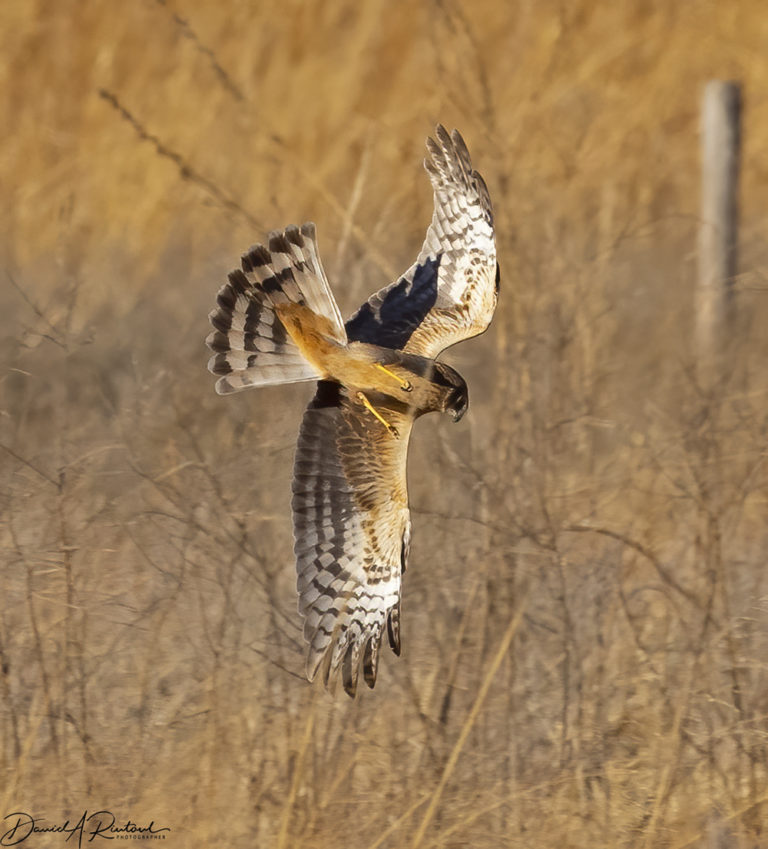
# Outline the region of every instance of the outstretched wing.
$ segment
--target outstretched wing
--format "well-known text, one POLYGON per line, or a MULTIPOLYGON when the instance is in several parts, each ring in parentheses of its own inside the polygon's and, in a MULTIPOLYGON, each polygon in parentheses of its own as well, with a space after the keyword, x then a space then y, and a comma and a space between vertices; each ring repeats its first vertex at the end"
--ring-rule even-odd
POLYGON ((406 565, 410 535, 406 485, 406 456, 413 415, 408 408, 371 393, 370 400, 401 436, 395 438, 362 405, 351 398, 344 386, 332 381, 320 381, 316 395, 303 416, 296 454, 293 485, 294 534, 298 576, 299 610, 304 618, 304 636, 309 645, 306 676, 312 681, 326 656, 325 678, 341 666, 344 689, 351 695, 355 695, 361 658, 365 682, 372 688, 376 679, 379 650, 384 630, 395 653, 400 654, 400 601, 401 577, 406 565))
POLYGON ((456 129, 450 136, 441 124, 436 129, 437 140, 427 139, 429 157, 424 161, 434 189, 434 214, 424 244, 415 264, 399 279, 373 295, 345 324, 349 340, 372 343, 432 358, 449 346, 483 332, 490 322, 496 305, 499 281, 490 197, 483 178, 473 168, 465 143, 456 129))

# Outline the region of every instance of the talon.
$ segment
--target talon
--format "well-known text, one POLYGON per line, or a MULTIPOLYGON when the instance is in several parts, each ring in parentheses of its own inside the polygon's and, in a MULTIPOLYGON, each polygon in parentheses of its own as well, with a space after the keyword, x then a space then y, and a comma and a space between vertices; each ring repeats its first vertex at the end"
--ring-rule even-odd
POLYGON ((380 363, 375 363, 376 367, 383 372, 394 379, 399 383, 401 390, 406 392, 410 392, 414 389, 412 383, 408 380, 403 380, 395 373, 380 363))
POLYGON ((389 423, 374 407, 362 391, 358 391, 356 394, 357 399, 361 402, 368 411, 373 414, 376 419, 381 422, 393 438, 398 439, 399 437, 399 433, 396 428, 389 423))

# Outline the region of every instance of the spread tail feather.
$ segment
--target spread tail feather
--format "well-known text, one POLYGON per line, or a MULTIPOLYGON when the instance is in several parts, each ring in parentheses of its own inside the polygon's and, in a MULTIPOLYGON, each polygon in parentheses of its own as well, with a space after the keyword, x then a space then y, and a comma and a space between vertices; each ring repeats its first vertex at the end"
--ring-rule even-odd
POLYGON ((272 303, 277 304, 289 302, 306 305, 315 313, 328 319, 333 339, 344 345, 347 339, 343 321, 321 264, 317 247, 315 226, 311 223, 304 223, 300 229, 295 226, 289 226, 282 232, 273 230, 268 239, 268 247, 258 244, 242 257, 242 268, 249 281, 266 293, 272 303))
POLYGON ((205 341, 214 353, 208 364, 209 371, 220 376, 215 390, 220 394, 228 394, 249 387, 317 380, 323 377, 304 358, 284 327, 274 309, 275 304, 288 302, 306 305, 314 312, 327 318, 332 336, 341 343, 347 343, 344 325, 321 264, 317 247, 314 224, 305 223, 300 229, 294 226, 270 234, 267 247, 257 244, 241 257, 242 270, 231 271, 227 282, 218 293, 217 307, 209 317, 214 330, 205 341))
POLYGON ((319 376, 315 370, 304 358, 285 330, 265 293, 251 284, 241 270, 230 272, 228 281, 218 293, 217 308, 211 312, 209 317, 214 330, 206 339, 207 346, 214 352, 208 363, 208 369, 214 374, 220 376, 215 389, 220 394, 228 394, 248 387, 316 380, 319 376))

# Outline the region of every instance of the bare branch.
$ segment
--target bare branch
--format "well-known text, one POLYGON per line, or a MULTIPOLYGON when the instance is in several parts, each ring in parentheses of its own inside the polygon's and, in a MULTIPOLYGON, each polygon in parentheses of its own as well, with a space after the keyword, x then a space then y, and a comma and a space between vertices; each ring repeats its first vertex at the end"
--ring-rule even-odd
POLYGON ((149 142, 154 147, 157 154, 172 161, 177 167, 181 178, 196 184, 202 188, 219 203, 227 209, 239 215, 246 220, 251 227, 261 230, 266 229, 254 217, 235 200, 216 185, 213 181, 199 173, 185 160, 181 154, 171 149, 161 141, 158 137, 147 130, 144 126, 121 102, 115 94, 105 89, 99 89, 99 96, 109 103, 133 128, 140 139, 149 142))

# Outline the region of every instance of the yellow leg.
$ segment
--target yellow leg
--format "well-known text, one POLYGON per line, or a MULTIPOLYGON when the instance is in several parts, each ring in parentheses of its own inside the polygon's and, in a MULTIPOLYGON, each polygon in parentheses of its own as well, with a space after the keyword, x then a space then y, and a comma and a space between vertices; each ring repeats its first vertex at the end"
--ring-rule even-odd
POLYGON ((376 367, 399 383, 401 390, 408 392, 412 391, 413 387, 410 381, 406 380, 402 380, 399 376, 392 371, 388 369, 383 365, 379 363, 375 363, 376 367))
POLYGON ((391 425, 374 407, 362 391, 358 391, 356 394, 357 399, 361 402, 370 413, 383 424, 391 435, 395 438, 399 438, 399 434, 396 428, 391 425))

